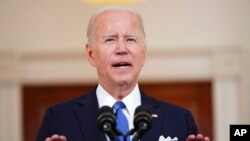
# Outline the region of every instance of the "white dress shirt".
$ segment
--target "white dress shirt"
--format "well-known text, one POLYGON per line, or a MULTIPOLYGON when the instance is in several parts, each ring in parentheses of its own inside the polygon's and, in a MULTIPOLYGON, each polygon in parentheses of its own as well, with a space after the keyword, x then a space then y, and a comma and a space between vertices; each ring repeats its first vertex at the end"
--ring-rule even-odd
MULTIPOLYGON (((133 90, 125 97, 121 100, 126 106, 126 109, 123 109, 123 112, 127 119, 128 119, 129 129, 129 130, 133 128, 134 128, 133 121, 135 109, 140 105, 141 105, 141 97, 138 85, 138 83, 133 90)), ((103 106, 107 106, 112 107, 117 100, 113 97, 99 84, 97 87, 96 92, 99 108, 101 108, 103 106)))

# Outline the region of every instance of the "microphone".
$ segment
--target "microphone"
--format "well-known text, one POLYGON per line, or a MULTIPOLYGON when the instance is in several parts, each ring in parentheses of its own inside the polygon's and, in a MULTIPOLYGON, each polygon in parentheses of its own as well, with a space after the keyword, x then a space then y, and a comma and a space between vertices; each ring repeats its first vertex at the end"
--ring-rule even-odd
POLYGON ((142 137, 146 131, 147 131, 151 128, 152 124, 152 117, 150 112, 146 108, 142 106, 138 106, 135 111, 134 118, 134 131, 136 131, 136 133, 132 141, 137 141, 142 138, 142 137))
POLYGON ((107 134, 112 141, 118 141, 117 134, 119 134, 119 132, 117 132, 116 127, 116 118, 115 116, 112 108, 108 106, 104 106, 100 108, 97 119, 97 125, 98 127, 102 132, 107 134))

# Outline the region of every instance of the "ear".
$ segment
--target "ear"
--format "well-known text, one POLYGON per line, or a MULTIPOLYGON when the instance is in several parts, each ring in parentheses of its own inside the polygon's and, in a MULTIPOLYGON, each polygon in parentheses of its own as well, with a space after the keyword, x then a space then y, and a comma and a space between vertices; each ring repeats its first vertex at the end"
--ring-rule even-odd
POLYGON ((93 52, 93 47, 89 44, 87 42, 86 47, 86 55, 90 64, 95 67, 96 66, 95 61, 94 55, 93 52))
POLYGON ((143 61, 142 65, 143 67, 146 61, 147 48, 145 47, 144 47, 142 52, 143 56, 141 57, 143 57, 143 61))

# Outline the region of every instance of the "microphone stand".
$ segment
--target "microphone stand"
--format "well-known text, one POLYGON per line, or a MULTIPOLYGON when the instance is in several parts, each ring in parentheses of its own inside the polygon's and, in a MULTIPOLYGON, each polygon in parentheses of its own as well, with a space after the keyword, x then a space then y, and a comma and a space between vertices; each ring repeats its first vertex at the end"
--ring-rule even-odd
MULTIPOLYGON (((124 141, 128 141, 126 140, 128 136, 133 135, 135 133, 135 129, 131 129, 126 135, 125 133, 124 140, 124 141)), ((138 139, 136 140, 135 141, 136 141, 140 140, 138 139)), ((133 139, 132 141, 134 141, 134 138, 133 139)))
POLYGON ((124 137, 124 141, 126 141, 127 136, 133 135, 135 133, 134 137, 133 137, 132 141, 139 141, 143 135, 146 131, 147 127, 148 128, 147 124, 143 124, 139 127, 141 127, 137 132, 135 129, 131 129, 124 137))
POLYGON ((117 135, 116 131, 113 130, 112 126, 108 121, 105 125, 104 123, 102 127, 104 133, 106 133, 112 141, 119 141, 117 137, 117 135))

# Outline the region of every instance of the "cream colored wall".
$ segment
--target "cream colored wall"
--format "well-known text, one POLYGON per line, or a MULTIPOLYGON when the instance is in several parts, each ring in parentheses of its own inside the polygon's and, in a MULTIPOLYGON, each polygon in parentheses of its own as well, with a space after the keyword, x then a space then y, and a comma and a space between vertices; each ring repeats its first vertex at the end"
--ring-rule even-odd
POLYGON ((250 103, 250 71, 250 39, 250 34, 249 36, 248 43, 246 45, 244 49, 243 58, 243 63, 242 61, 243 67, 243 75, 242 90, 242 94, 243 96, 241 98, 241 106, 242 108, 240 109, 241 113, 241 119, 242 123, 250 123, 250 109, 249 111, 250 103))
MULTIPOLYGON (((250 94, 250 38, 250 20, 249 16, 250 10, 250 1, 246 0, 168 0, 142 0, 133 6, 141 13, 144 18, 148 47, 148 58, 147 63, 140 77, 140 81, 178 81, 201 80, 210 80, 213 82, 214 100, 215 141, 224 140, 228 140, 228 125, 234 123, 250 123, 250 112, 248 109, 250 101, 249 92, 250 94)), ((0 0, 0 26, 1 30, 0 35, 0 101, 1 105, 0 110, 0 140, 17 141, 21 141, 21 88, 25 84, 60 83, 81 83, 96 82, 96 76, 93 70, 84 58, 84 44, 86 40, 85 34, 87 22, 89 15, 100 6, 88 5, 81 0, 24 0, 20 1, 16 0, 10 0, 8 1, 0 0)))

